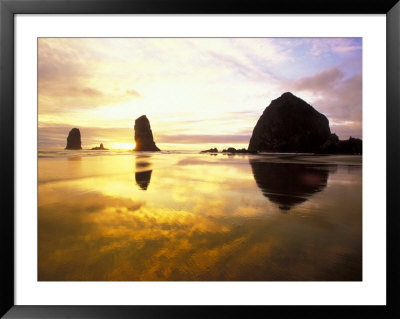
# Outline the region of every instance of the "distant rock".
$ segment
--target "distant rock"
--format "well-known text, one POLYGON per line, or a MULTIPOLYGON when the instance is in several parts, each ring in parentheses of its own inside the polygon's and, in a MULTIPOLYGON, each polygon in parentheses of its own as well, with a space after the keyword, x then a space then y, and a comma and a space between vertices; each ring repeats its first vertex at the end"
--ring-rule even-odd
POLYGON ((351 137, 347 140, 340 140, 336 134, 331 134, 327 141, 321 146, 319 153, 328 154, 346 154, 353 155, 362 154, 362 140, 360 139, 351 137))
POLYGON ((248 148, 250 152, 258 151, 277 152, 310 153, 318 152, 320 148, 331 135, 328 118, 317 111, 310 105, 303 100, 295 96, 291 92, 287 92, 271 102, 269 106, 265 109, 262 115, 259 119, 253 131, 248 148))
POLYGON ((245 148, 239 149, 238 150, 232 147, 227 148, 229 149, 225 149, 221 152, 224 153, 249 153, 248 150, 244 149, 245 148))
POLYGON ((201 151, 200 153, 218 153, 218 149, 216 148, 212 148, 210 149, 201 151))
POLYGON ((73 128, 69 133, 67 139, 67 144, 65 149, 72 150, 78 150, 82 149, 81 144, 81 136, 80 132, 78 128, 73 128))
POLYGON ((135 120, 135 124, 134 128, 135 132, 135 138, 136 146, 134 150, 135 151, 160 151, 160 150, 156 145, 153 139, 153 135, 151 130, 150 123, 146 116, 144 115, 135 120))
POLYGON ((99 147, 95 147, 90 150, 108 150, 106 147, 105 149, 102 143, 101 143, 99 147))

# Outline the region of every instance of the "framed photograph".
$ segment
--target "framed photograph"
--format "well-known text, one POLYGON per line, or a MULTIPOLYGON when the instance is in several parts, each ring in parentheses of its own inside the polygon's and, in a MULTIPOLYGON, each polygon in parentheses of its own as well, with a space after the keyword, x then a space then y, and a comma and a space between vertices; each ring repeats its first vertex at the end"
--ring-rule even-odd
POLYGON ((0 111, 2 180, 4 184, 2 213, 1 312, 5 318, 75 318, 230 317, 240 312, 241 316, 300 317, 366 317, 392 318, 400 315, 397 292, 399 263, 395 245, 399 242, 397 208, 399 109, 400 4, 395 1, 350 1, 345 5, 332 1, 291 1, 264 3, 249 2, 232 4, 174 1, 1 1, 1 98, 0 111))

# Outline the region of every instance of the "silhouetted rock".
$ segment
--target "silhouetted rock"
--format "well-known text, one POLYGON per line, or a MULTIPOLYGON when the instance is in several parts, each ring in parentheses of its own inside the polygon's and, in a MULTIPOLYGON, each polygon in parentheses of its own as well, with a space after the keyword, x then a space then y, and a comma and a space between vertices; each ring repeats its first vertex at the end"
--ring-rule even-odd
POLYGON ((210 149, 201 151, 200 153, 218 153, 218 149, 216 148, 212 148, 210 149))
POLYGON ((229 149, 223 149, 223 151, 221 152, 225 153, 229 152, 230 153, 235 153, 236 151, 236 149, 231 147, 227 148, 229 149))
POLYGON ((286 152, 303 153, 318 152, 321 146, 329 137, 331 133, 329 126, 329 122, 325 115, 318 112, 310 105, 290 92, 286 92, 276 99, 271 102, 269 106, 265 109, 262 115, 259 119, 253 131, 248 148, 251 151, 286 152))
POLYGON ((82 149, 81 144, 81 136, 80 132, 78 128, 73 128, 69 133, 67 139, 67 145, 65 149, 74 150, 82 149))
POLYGON ((256 159, 250 159, 249 161, 252 169, 253 175, 258 186, 261 190, 264 196, 268 198, 271 202, 275 203, 283 210, 289 210, 295 205, 305 202, 311 195, 322 190, 326 187, 330 168, 327 166, 315 167, 315 164, 272 163, 268 162, 264 162, 256 159))
POLYGON ((343 154, 362 154, 362 140, 357 138, 350 137, 348 140, 343 140, 339 141, 340 148, 340 152, 343 154))
POLYGON ((137 184, 140 188, 142 190, 147 190, 151 178, 152 170, 146 170, 148 171, 136 172, 135 175, 135 179, 137 184))
POLYGON ((362 141, 363 140, 351 137, 347 140, 339 140, 336 134, 332 134, 329 138, 321 147, 319 152, 326 154, 347 154, 351 155, 362 154, 362 141))
POLYGON ((321 145, 320 150, 323 153, 327 153, 332 152, 337 149, 337 145, 339 144, 339 139, 337 135, 333 133, 329 137, 324 143, 324 144, 321 145))
POLYGON ((105 149, 102 143, 101 143, 99 147, 95 147, 90 150, 108 150, 106 147, 105 149))
POLYGON ((135 127, 134 125, 135 133, 135 138, 136 146, 134 150, 135 151, 160 151, 160 150, 156 145, 153 139, 153 135, 151 130, 149 121, 145 115, 142 116, 135 120, 135 127))
POLYGON ((227 148, 229 149, 225 149, 221 152, 224 153, 248 153, 248 150, 244 149, 245 148, 239 149, 238 150, 232 147, 227 148))

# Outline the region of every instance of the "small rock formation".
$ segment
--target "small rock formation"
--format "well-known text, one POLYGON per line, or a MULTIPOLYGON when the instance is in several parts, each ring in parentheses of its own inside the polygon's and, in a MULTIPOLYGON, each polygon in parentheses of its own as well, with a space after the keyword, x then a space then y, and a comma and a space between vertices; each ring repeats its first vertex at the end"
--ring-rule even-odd
POLYGON ((201 151, 200 153, 218 153, 218 149, 216 148, 212 148, 210 149, 201 151))
POLYGON ((99 147, 95 147, 90 150, 108 150, 106 147, 105 149, 102 143, 101 143, 99 147))
POLYGON ((327 154, 346 154, 355 155, 357 154, 362 155, 362 140, 360 139, 351 137, 347 140, 340 140, 336 134, 331 134, 327 141, 322 145, 320 149, 320 153, 327 154))
POLYGON ((142 115, 142 116, 135 120, 135 124, 134 128, 135 132, 135 138, 136 146, 134 150, 135 151, 160 151, 160 150, 156 145, 153 139, 153 135, 151 129, 149 121, 145 115, 142 115))
POLYGON ((276 99, 271 102, 269 106, 265 109, 262 115, 259 119, 253 131, 248 148, 250 152, 258 151, 277 152, 309 153, 318 152, 320 148, 331 135, 328 118, 317 111, 310 105, 290 92, 286 92, 276 99))
POLYGON ((225 149, 221 152, 224 153, 249 153, 248 150, 244 149, 245 148, 239 149, 238 150, 232 147, 227 148, 229 149, 225 149))
POLYGON ((67 144, 65 149, 72 150, 78 150, 82 149, 81 144, 81 136, 80 132, 78 128, 73 128, 69 133, 67 139, 67 144))

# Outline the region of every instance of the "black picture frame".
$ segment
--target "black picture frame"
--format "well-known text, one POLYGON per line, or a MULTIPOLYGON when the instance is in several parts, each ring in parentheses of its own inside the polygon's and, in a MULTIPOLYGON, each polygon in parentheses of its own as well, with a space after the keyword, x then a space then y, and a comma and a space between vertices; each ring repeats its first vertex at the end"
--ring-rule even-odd
POLYGON ((362 316, 368 318, 400 318, 399 269, 399 251, 400 237, 398 190, 400 154, 400 84, 399 80, 400 62, 400 3, 396 0, 315 0, 225 1, 145 0, 0 0, 0 64, 0 169, 0 181, 2 182, 0 220, 1 255, 0 270, 0 314, 6 318, 184 318, 211 317, 226 318, 234 316, 244 317, 293 318, 317 317, 330 318, 353 318, 362 316), (14 127, 14 14, 120 14, 143 14, 147 13, 158 14, 296 14, 302 13, 313 14, 386 14, 387 72, 386 130, 387 198, 386 208, 387 228, 387 306, 190 306, 30 306, 15 305, 14 300, 14 189, 15 185, 14 176, 14 127))

